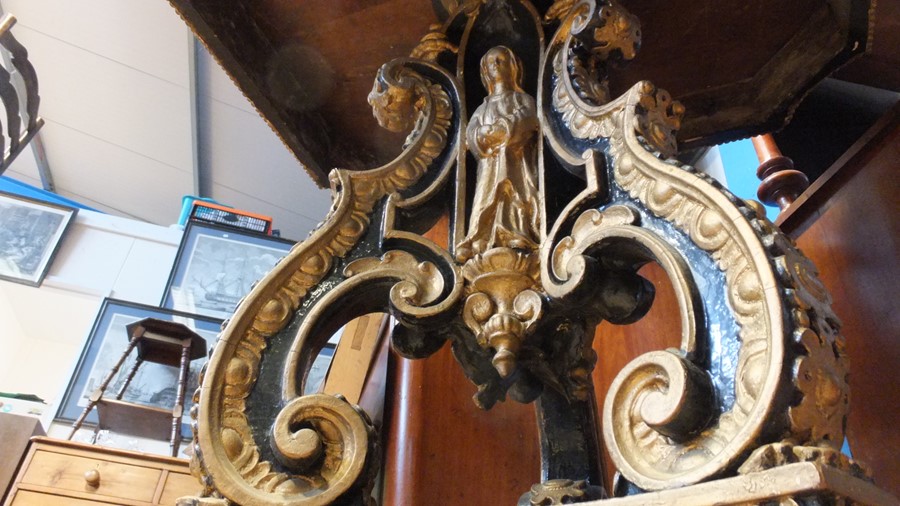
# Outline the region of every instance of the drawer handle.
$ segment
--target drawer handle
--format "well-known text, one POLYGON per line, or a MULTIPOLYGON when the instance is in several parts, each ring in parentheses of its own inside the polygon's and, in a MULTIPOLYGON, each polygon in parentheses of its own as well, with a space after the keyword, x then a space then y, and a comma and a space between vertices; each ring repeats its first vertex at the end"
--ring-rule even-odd
POLYGON ((92 469, 84 473, 84 478, 87 484, 91 487, 99 487, 101 477, 99 471, 96 469, 92 469))

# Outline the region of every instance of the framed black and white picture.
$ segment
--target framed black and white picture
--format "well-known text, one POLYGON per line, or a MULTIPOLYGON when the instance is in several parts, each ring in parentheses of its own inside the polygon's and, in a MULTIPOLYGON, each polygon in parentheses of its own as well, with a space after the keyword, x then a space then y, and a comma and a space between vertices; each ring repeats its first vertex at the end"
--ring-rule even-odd
POLYGON ((33 286, 40 286, 58 249, 61 240, 77 213, 77 209, 70 207, 41 201, 0 191, 0 278, 33 286))
POLYGON ((311 367, 307 378, 306 387, 304 390, 304 396, 318 392, 322 389, 324 382, 329 371, 335 354, 336 345, 329 342, 322 349, 317 356, 311 367))
MULTIPOLYGON (((71 422, 77 418, 88 404, 89 397, 99 386, 105 377, 124 353, 130 340, 126 325, 146 318, 153 318, 180 323, 188 327, 207 341, 207 349, 211 349, 220 330, 221 320, 129 302, 107 298, 103 302, 57 413, 57 420, 71 422)), ((124 393, 123 401, 168 409, 175 405, 179 368, 145 361, 139 368, 124 393)), ((185 436, 189 436, 189 412, 192 405, 191 399, 197 387, 201 368, 208 361, 206 357, 191 362, 186 390, 184 418, 182 431, 185 436)), ((137 359, 137 352, 132 352, 106 389, 106 395, 115 396, 127 379, 128 374, 137 359)), ((85 421, 85 425, 95 425, 98 421, 95 409, 85 421)))
POLYGON ((245 232, 231 228, 195 222, 189 222, 183 236, 161 305, 166 308, 224 319, 232 315, 239 300, 249 292, 252 285, 270 270, 278 260, 285 256, 293 245, 293 241, 259 234, 245 232))

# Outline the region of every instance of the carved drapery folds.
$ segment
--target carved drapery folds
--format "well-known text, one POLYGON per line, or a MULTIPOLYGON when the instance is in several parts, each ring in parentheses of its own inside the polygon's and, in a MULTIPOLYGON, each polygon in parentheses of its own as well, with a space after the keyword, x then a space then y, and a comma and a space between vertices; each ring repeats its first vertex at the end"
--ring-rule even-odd
MULTIPOLYGON (((465 1, 444 25, 427 34, 411 59, 396 60, 382 69, 368 98, 381 125, 395 131, 410 130, 402 155, 383 167, 363 172, 334 171, 331 177, 334 203, 327 220, 254 287, 223 332, 198 393, 194 444, 196 468, 206 487, 206 502, 218 498, 238 504, 297 504, 366 503, 379 447, 366 415, 337 397, 301 395, 308 369, 330 332, 355 316, 378 310, 391 312, 399 321, 391 338, 395 351, 415 359, 434 353, 449 340, 464 372, 478 387, 474 402, 485 409, 506 397, 561 411, 538 419, 564 427, 540 426, 547 447, 590 448, 598 436, 581 408, 592 405, 591 369, 597 359, 590 342, 597 322, 629 323, 642 317, 653 302, 653 287, 636 273, 647 262, 657 262, 673 282, 681 318, 681 347, 644 354, 627 365, 614 380, 601 417, 603 438, 623 479, 616 492, 625 495, 687 487, 725 477, 746 475, 789 464, 811 462, 862 475, 859 467, 837 456, 847 416, 847 369, 839 322, 811 263, 750 203, 742 201, 704 175, 671 159, 683 109, 665 91, 641 81, 620 98, 610 98, 605 77, 615 66, 635 57, 640 43, 640 22, 615 2, 558 0, 542 17, 527 0, 465 1), (419 235, 422 210, 439 206, 446 191, 453 191, 449 250, 419 235), (562 169, 583 175, 583 188, 547 221, 546 180, 562 169), (456 81, 471 77, 478 68, 484 91, 456 81), (485 93, 466 100, 475 110, 467 116, 460 89, 485 93), (493 46, 472 43, 488 33, 493 46)), ((525 494, 519 504, 555 504, 603 497, 593 458, 588 450, 577 455, 544 455, 544 481, 525 494), (559 468, 578 475, 555 476, 559 468)))
POLYGON ((522 64, 509 48, 498 46, 488 51, 481 60, 481 79, 489 94, 471 116, 467 129, 467 140, 469 148, 478 161, 477 182, 467 236, 456 248, 458 260, 465 261, 492 248, 500 247, 532 251, 536 249, 540 239, 539 202, 537 179, 537 144, 538 124, 535 100, 521 89, 522 64))

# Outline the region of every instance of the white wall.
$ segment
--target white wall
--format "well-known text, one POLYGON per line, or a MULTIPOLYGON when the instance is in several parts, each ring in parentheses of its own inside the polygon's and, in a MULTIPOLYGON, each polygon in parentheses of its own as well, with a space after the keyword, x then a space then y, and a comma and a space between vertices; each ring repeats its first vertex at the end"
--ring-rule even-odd
MULTIPOLYGON (((176 221, 181 196, 193 193, 193 148, 191 138, 191 96, 189 82, 189 29, 165 0, 2 0, 3 9, 19 19, 12 32, 25 47, 38 75, 41 100, 39 112, 46 122, 41 134, 49 165, 59 193, 102 211, 167 225, 176 221)), ((40 187, 29 149, 15 162, 6 175, 40 187)))
POLYGON ((209 53, 202 46, 197 54, 198 124, 199 161, 201 172, 211 180, 210 196, 224 203, 274 217, 274 227, 281 230, 282 236, 295 240, 302 240, 324 218, 331 203, 330 191, 317 188, 306 172, 209 53))
MULTIPOLYGON (((26 47, 39 79, 40 112, 46 123, 40 134, 58 193, 102 211, 162 225, 176 223, 182 196, 199 192, 194 186, 195 157, 203 195, 240 209, 272 216, 283 237, 300 240, 325 216, 330 205, 330 191, 317 188, 296 159, 205 49, 196 44, 186 25, 166 0, 1 0, 3 10, 18 17, 13 33, 26 47), (196 115, 192 107, 191 78, 196 84, 196 115), (192 143, 192 120, 197 122, 197 146, 192 143), (191 54, 196 54, 196 68, 191 67, 191 54)), ((24 151, 5 174, 33 186, 41 186, 38 169, 30 150, 24 151)))
MULTIPOLYGON (((64 390, 70 379, 103 299, 107 296, 156 306, 160 301, 177 252, 182 233, 180 229, 156 226, 128 219, 81 210, 63 240, 61 247, 41 287, 33 287, 0 280, 0 391, 35 394, 49 402, 42 419, 46 429, 56 410, 64 390)), ((65 437, 68 431, 52 428, 50 435, 65 437)), ((155 451, 156 447, 145 445, 135 446, 128 442, 135 449, 155 451)), ((160 448, 164 453, 168 445, 162 444, 160 448)), ((82 434, 77 439, 84 440, 88 435, 82 434)))

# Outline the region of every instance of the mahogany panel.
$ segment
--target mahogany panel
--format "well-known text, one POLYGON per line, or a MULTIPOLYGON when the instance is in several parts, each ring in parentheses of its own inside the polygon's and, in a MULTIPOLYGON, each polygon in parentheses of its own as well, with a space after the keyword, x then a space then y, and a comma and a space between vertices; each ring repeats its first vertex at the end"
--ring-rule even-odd
POLYGON ((445 346, 441 351, 425 360, 411 361, 394 356, 393 384, 398 385, 389 396, 391 406, 388 423, 390 437, 386 444, 385 493, 383 504, 396 505, 456 504, 493 505, 516 504, 518 498, 540 479, 540 461, 539 444, 533 407, 509 401, 496 405, 489 411, 482 411, 470 400, 476 388, 465 378, 450 352, 449 346, 445 346))
POLYGON ((816 211, 794 229, 803 232, 795 239, 802 250, 817 266, 822 280, 834 298, 833 308, 843 323, 842 329, 850 359, 851 408, 848 426, 848 436, 851 452, 873 471, 877 484, 895 494, 900 494, 900 460, 896 456, 896 449, 900 447, 900 433, 897 429, 900 411, 897 395, 900 390, 900 317, 898 309, 896 284, 900 278, 898 254, 900 204, 897 163, 900 158, 900 116, 895 114, 884 135, 878 136, 841 170, 842 177, 832 179, 842 185, 837 189, 819 189, 829 197, 816 205, 816 211))

